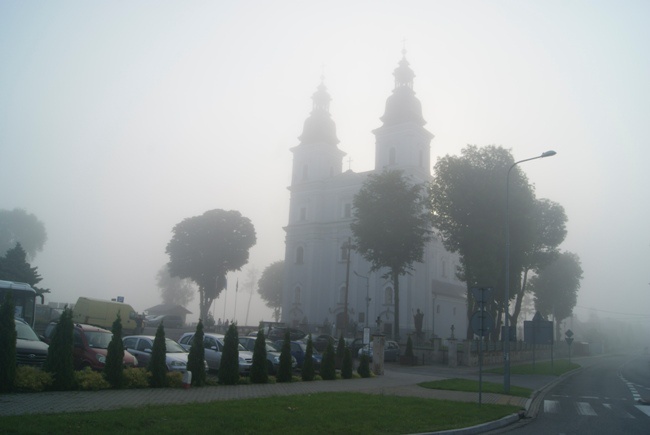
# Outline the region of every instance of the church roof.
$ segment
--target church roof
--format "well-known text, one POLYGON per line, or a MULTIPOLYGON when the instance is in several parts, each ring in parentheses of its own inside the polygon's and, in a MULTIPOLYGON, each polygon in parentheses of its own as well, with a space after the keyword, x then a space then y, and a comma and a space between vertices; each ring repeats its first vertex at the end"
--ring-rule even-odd
POLYGON ((384 115, 380 118, 383 122, 385 126, 408 122, 413 122, 421 126, 427 124, 422 115, 421 102, 416 98, 413 89, 413 80, 415 75, 408 62, 405 56, 405 50, 403 50, 403 56, 393 74, 395 78, 395 87, 392 94, 387 100, 384 115))
POLYGON ((302 144, 323 143, 329 145, 337 145, 339 141, 336 134, 336 126, 329 113, 329 105, 331 98, 322 80, 312 97, 313 103, 313 108, 311 113, 304 123, 303 132, 299 138, 302 144))

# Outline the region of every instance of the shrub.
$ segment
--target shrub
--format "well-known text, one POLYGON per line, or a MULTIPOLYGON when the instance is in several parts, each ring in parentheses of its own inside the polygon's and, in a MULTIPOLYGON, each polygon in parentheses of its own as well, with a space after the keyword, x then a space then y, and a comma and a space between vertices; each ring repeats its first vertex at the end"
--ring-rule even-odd
POLYGON ((167 386, 171 388, 181 388, 183 385, 183 374, 179 372, 169 372, 166 374, 167 382, 167 386))
POLYGON ((151 373, 147 369, 143 368, 138 368, 134 367, 125 369, 123 373, 124 381, 124 388, 131 388, 135 389, 140 388, 148 388, 150 384, 151 373))
POLYGON ((45 371, 51 373, 53 378, 52 389, 57 390, 69 390, 75 388, 75 382, 73 360, 73 332, 74 326, 72 318, 72 312, 69 308, 65 308, 59 319, 58 323, 53 333, 49 347, 47 357, 44 366, 45 371))
POLYGON ((367 354, 363 353, 360 358, 359 363, 359 365, 357 369, 358 374, 363 378, 368 378, 371 376, 370 372, 370 368, 369 357, 367 354))
POLYGON ((91 390, 95 391, 103 389, 107 389, 111 387, 111 385, 104 377, 100 372, 93 371, 90 367, 87 367, 82 370, 74 373, 75 382, 78 387, 83 390, 91 390))
POLYGON ((267 353, 266 350, 266 339, 262 330, 258 330, 257 336, 254 347, 253 356, 253 360, 250 375, 250 381, 253 383, 268 383, 267 353))
POLYGON ((224 338, 224 345, 222 353, 220 365, 218 373, 219 383, 227 385, 236 385, 239 381, 239 351, 238 349, 239 343, 236 323, 232 322, 229 327, 224 338))
POLYGON ((292 378, 291 355, 290 334, 289 329, 286 330, 280 357, 280 365, 278 371, 277 377, 277 382, 291 382, 292 378))
POLYGON ((34 367, 28 366, 17 366, 14 384, 15 389, 24 391, 39 392, 43 391, 51 386, 53 381, 53 376, 49 373, 34 367))
POLYGON ((409 334, 407 341, 405 353, 404 355, 407 357, 413 358, 414 356, 413 345, 411 336, 409 334))
POLYGON ((203 324, 200 318, 194 335, 192 339, 192 344, 189 351, 187 368, 192 374, 191 386, 203 386, 206 382, 206 374, 204 362, 205 358, 203 324))
POLYGON ((336 378, 335 357, 335 353, 332 342, 330 341, 327 346, 322 359, 320 374, 324 380, 335 380, 336 378))
POLYGON ((123 365, 124 355, 124 347, 122 341, 122 327, 120 313, 118 312, 117 316, 112 325, 112 338, 108 346, 107 353, 106 362, 104 370, 104 374, 106 379, 113 388, 121 388, 123 383, 123 373, 124 369, 123 365))
POLYGON ((12 292, 8 291, 6 294, 5 299, 0 307, 0 392, 8 392, 12 390, 16 376, 16 338, 17 336, 14 317, 14 305, 12 292))
POLYGON ((150 382, 152 387, 156 388, 165 387, 167 378, 166 377, 167 368, 166 365, 166 348, 164 327, 162 321, 158 326, 153 345, 151 357, 148 365, 148 369, 151 374, 150 382))
POLYGON ((341 375, 343 379, 351 379, 353 374, 353 369, 351 352, 349 347, 346 347, 344 353, 342 364, 341 375))
POLYGON ((301 377, 303 381, 313 381, 315 374, 313 358, 313 346, 312 337, 309 333, 306 350, 305 358, 301 372, 301 377))

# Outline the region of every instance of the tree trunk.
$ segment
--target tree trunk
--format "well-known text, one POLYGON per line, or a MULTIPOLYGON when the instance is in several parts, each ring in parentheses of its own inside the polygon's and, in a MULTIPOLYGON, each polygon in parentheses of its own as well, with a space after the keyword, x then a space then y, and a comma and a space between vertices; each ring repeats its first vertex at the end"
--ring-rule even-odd
POLYGON ((515 303, 515 307, 514 311, 512 315, 513 324, 517 325, 519 315, 521 311, 522 302, 525 295, 526 289, 528 269, 525 269, 523 276, 523 281, 519 290, 516 294, 515 303))
POLYGON ((395 322, 394 327, 394 340, 399 342, 399 276, 394 268, 393 270, 394 296, 394 304, 395 308, 394 321, 395 322))

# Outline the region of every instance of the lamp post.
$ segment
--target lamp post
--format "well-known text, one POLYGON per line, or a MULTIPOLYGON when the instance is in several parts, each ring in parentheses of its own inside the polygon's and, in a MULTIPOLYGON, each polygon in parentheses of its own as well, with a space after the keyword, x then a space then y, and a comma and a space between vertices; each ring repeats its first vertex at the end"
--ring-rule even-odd
POLYGON ((368 321, 369 315, 369 304, 371 299, 369 296, 369 277, 363 276, 354 271, 354 274, 358 277, 365 279, 366 281, 367 294, 366 299, 366 312, 365 319, 366 327, 370 326, 368 321))
POLYGON ((504 303, 505 307, 504 311, 505 319, 504 356, 504 393, 508 394, 510 390, 510 337, 509 314, 509 290, 510 278, 509 274, 510 252, 509 208, 509 180, 512 169, 518 164, 532 160, 553 156, 557 153, 551 150, 545 152, 538 156, 518 161, 512 164, 508 170, 506 180, 506 202, 505 225, 505 280, 504 303))

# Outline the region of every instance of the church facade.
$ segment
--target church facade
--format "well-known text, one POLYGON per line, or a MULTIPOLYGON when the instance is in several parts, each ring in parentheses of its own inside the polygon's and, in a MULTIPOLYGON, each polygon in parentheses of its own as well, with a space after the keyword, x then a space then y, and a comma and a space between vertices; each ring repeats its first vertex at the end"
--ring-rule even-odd
MULTIPOLYGON (((345 152, 339 149, 335 123, 328 112, 331 98, 322 82, 313 96, 313 108, 304 125, 299 144, 292 148, 293 163, 290 193, 289 221, 286 227, 285 276, 283 297, 282 322, 316 333, 339 335, 346 324, 344 314, 347 307, 347 334, 360 331, 366 326, 392 337, 395 314, 393 286, 389 279, 382 278, 386 270, 370 272, 371 265, 356 252, 347 248, 352 236, 350 225, 353 215, 353 199, 370 173, 384 170, 401 169, 411 182, 425 183, 431 180, 431 142, 434 136, 424 128, 421 105, 413 89, 414 74, 404 55, 394 72, 395 88, 387 100, 381 126, 372 132, 375 136, 375 170, 359 173, 342 169, 345 152)), ((466 287, 456 276, 457 256, 446 251, 441 242, 435 236, 425 247, 423 262, 414 264, 414 271, 400 278, 400 337, 419 331, 427 338, 436 337, 448 338, 453 334, 464 337, 468 322, 466 311, 466 287)))

